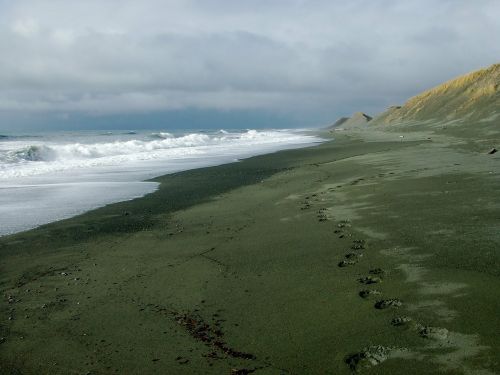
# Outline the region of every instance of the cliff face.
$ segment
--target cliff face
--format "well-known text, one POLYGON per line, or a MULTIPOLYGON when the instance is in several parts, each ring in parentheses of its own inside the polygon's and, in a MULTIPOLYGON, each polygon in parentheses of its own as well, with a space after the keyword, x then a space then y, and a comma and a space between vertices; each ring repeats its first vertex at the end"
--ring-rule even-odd
POLYGON ((392 107, 372 120, 373 124, 384 124, 399 123, 407 121, 417 121, 434 120, 443 121, 459 119, 478 120, 494 118, 500 114, 500 64, 496 64, 486 68, 473 72, 449 81, 409 99, 402 107, 392 107))

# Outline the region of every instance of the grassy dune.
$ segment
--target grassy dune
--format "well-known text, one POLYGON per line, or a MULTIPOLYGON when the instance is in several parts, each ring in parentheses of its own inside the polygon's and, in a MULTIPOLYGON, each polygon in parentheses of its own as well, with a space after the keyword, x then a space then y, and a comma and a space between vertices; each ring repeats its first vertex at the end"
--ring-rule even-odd
POLYGON ((374 119, 373 124, 390 124, 409 121, 424 121, 429 120, 436 121, 457 120, 461 122, 466 122, 499 118, 500 114, 500 64, 495 64, 487 68, 472 72, 449 81, 409 99, 402 107, 394 106, 374 119))

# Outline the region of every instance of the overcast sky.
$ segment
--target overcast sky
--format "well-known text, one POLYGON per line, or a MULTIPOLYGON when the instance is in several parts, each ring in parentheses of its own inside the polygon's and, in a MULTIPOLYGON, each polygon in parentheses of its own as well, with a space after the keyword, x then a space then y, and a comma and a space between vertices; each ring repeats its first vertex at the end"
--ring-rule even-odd
POLYGON ((44 0, 0 0, 0 129, 8 130, 13 127, 108 127, 145 127, 180 122, 179 126, 200 126, 242 122, 246 126, 303 126, 329 124, 339 116, 359 110, 374 114, 393 104, 402 103, 410 96, 450 78, 500 61, 500 0, 214 0, 44 0))

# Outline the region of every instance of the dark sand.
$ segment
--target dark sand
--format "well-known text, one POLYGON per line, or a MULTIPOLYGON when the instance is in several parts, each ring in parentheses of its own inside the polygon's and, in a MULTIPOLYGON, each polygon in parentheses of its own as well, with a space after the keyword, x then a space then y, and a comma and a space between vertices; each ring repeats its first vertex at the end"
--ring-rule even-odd
POLYGON ((0 238, 0 373, 5 374, 347 374, 354 370, 369 374, 500 374, 500 256, 499 153, 493 154, 453 136, 413 132, 401 139, 397 133, 362 131, 338 134, 336 140, 320 146, 262 156, 227 165, 184 172, 159 178, 160 190, 141 199, 116 204, 28 232, 0 238))

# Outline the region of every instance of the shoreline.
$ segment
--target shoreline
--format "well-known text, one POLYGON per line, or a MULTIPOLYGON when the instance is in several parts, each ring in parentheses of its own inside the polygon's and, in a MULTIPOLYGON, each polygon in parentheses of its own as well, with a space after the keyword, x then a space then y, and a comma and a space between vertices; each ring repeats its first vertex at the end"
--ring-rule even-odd
POLYGON ((436 374, 459 369, 467 374, 479 370, 495 374, 500 368, 494 359, 500 344, 495 334, 500 328, 495 312, 500 309, 494 290, 500 286, 498 267, 500 256, 495 250, 495 214, 487 206, 495 202, 498 173, 494 159, 469 151, 449 136, 407 132, 403 142, 396 133, 357 131, 335 134, 335 140, 308 148, 288 150, 252 157, 238 162, 170 174, 153 179, 161 184, 157 191, 137 199, 114 204, 26 232, 0 237, 0 283, 5 299, 0 303, 0 370, 42 374, 91 373, 145 373, 220 374, 327 373, 350 374, 352 369, 370 373, 436 374), (481 202, 470 200, 480 192, 481 202))
MULTIPOLYGON (((227 156, 225 158, 215 160, 197 161, 194 165, 188 164, 182 167, 186 169, 176 170, 175 168, 170 172, 167 167, 165 172, 156 171, 153 176, 139 180, 132 180, 127 182, 118 180, 114 181, 107 181, 110 185, 114 184, 123 185, 122 189, 124 192, 120 195, 115 193, 114 198, 110 198, 102 199, 102 202, 97 201, 85 208, 83 204, 72 212, 59 212, 51 219, 46 216, 41 217, 28 227, 12 231, 4 234, 0 233, 0 237, 21 233, 37 228, 41 226, 69 219, 106 206, 113 204, 136 199, 155 192, 158 188, 158 186, 153 190, 139 187, 132 189, 125 187, 125 184, 140 183, 148 183, 152 182, 157 183, 157 179, 170 174, 181 173, 185 171, 210 167, 215 167, 220 165, 238 162, 256 156, 265 155, 287 150, 313 147, 329 140, 321 138, 320 134, 325 134, 316 129, 311 129, 303 132, 318 139, 308 144, 295 144, 276 146, 277 150, 263 150, 255 155, 251 152, 246 151, 241 156, 236 159, 232 156, 227 156)), ((95 180, 89 180, 88 183, 98 186, 107 182, 105 181, 95 180)), ((62 186, 68 184, 72 187, 73 183, 63 181, 62 186)), ((37 211, 35 211, 36 216, 41 214, 37 211)), ((100 193, 96 186, 96 194, 100 193)), ((50 184, 45 186, 51 186, 50 184)))

